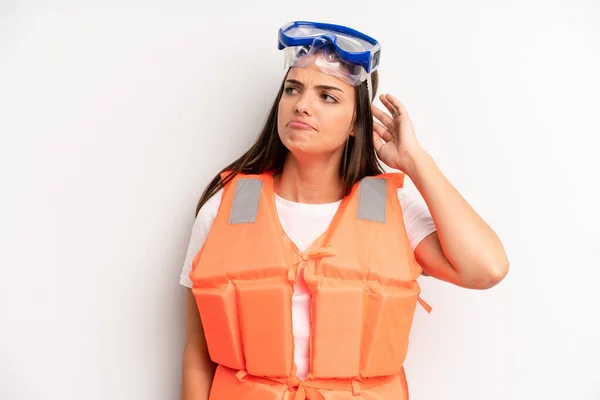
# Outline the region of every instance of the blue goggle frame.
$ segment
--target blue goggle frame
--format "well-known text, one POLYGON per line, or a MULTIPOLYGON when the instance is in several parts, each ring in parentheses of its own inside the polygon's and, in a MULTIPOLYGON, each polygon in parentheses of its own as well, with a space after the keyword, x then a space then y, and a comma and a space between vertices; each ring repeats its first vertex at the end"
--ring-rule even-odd
POLYGON ((344 61, 362 66, 369 75, 378 68, 380 56, 381 48, 380 44, 374 39, 362 33, 348 27, 332 24, 303 21, 296 21, 285 25, 279 30, 278 41, 278 49, 281 50, 287 47, 298 46, 310 46, 316 38, 321 38, 329 42, 336 52, 344 61), (345 50, 338 45, 336 32, 351 37, 360 39, 372 45, 372 48, 361 52, 354 52, 345 50), (293 37, 286 34, 289 30, 296 28, 312 28, 330 31, 330 33, 320 35, 301 37, 293 37))

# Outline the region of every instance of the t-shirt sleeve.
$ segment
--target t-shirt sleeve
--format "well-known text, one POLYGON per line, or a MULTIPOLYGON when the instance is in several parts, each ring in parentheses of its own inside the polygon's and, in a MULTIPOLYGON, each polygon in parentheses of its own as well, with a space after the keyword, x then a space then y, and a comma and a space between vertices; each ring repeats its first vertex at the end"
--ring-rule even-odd
POLYGON ((188 288, 192 288, 192 282, 189 277, 192 267, 192 262, 194 258, 198 253, 204 244, 217 214, 223 193, 223 189, 221 189, 204 204, 200 210, 194 222, 191 235, 186 254, 180 278, 180 284, 188 288))
POLYGON ((397 192, 402 209, 405 226, 410 245, 413 251, 424 238, 436 231, 436 228, 429 210, 425 202, 422 198, 409 194, 407 190, 400 188, 397 192))

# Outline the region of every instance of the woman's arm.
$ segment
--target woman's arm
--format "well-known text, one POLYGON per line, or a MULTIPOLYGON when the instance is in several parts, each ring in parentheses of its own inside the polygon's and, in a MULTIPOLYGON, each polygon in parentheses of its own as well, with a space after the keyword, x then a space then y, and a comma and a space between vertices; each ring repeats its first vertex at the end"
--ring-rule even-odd
POLYGON ((198 309, 192 291, 188 288, 186 291, 186 337, 182 368, 182 377, 181 400, 207 400, 209 397, 210 390, 214 375, 216 365, 210 359, 207 345, 198 309))
POLYGON ((500 282, 508 272, 509 262, 502 244, 497 235, 467 202, 445 177, 429 154, 422 150, 417 150, 409 154, 404 172, 409 176, 424 199, 430 211, 437 230, 422 241, 415 249, 415 257, 423 269, 425 274, 463 287, 475 289, 488 289, 500 282))
POLYGON ((443 175, 434 161, 422 148, 417 140, 411 120, 404 105, 393 96, 388 94, 379 97, 392 116, 372 105, 372 111, 375 118, 373 122, 373 143, 378 156, 389 167, 403 171, 410 177, 426 202, 438 231, 424 239, 415 249, 415 256, 426 274, 467 288, 480 289, 490 288, 502 280, 507 273, 509 263, 502 244, 494 232, 473 209, 443 175))

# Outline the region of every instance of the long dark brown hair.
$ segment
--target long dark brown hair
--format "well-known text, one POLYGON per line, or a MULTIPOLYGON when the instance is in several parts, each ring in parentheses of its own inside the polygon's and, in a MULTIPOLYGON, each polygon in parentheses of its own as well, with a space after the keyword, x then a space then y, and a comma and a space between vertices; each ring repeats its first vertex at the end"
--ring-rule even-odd
MULTIPOLYGON (((201 196, 196 208, 196 216, 204 204, 239 173, 250 174, 260 174, 270 170, 282 171, 288 150, 281 141, 278 132, 277 124, 278 120, 278 106, 283 93, 288 70, 284 78, 262 131, 257 140, 247 152, 224 168, 208 185, 201 196), (230 171, 222 180, 221 173, 230 171)), ((350 136, 348 140, 347 156, 342 158, 339 171, 342 182, 344 186, 343 190, 344 196, 348 195, 356 182, 365 177, 376 175, 383 172, 382 168, 377 159, 372 140, 373 117, 370 105, 376 94, 378 85, 378 70, 371 73, 373 99, 369 99, 367 81, 356 87, 355 94, 355 105, 353 122, 356 136, 350 136)))

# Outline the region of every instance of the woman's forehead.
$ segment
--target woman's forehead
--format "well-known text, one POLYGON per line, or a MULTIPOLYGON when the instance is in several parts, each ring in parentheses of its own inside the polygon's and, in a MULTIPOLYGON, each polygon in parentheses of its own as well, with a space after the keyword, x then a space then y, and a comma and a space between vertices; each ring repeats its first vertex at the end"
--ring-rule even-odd
POLYGON ((303 67, 292 67, 288 74, 287 79, 294 79, 311 86, 324 85, 328 85, 340 87, 350 87, 351 85, 333 76, 322 72, 315 64, 310 64, 303 67))

